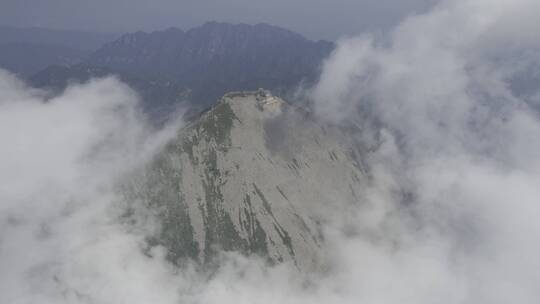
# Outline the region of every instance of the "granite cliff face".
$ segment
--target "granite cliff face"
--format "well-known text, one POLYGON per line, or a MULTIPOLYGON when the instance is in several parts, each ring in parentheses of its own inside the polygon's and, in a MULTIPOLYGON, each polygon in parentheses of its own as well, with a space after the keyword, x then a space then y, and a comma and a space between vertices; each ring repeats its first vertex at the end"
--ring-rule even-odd
POLYGON ((336 198, 345 203, 357 202, 359 185, 365 178, 361 166, 355 161, 354 152, 339 139, 339 131, 317 124, 307 113, 264 91, 231 93, 224 96, 219 103, 181 130, 177 135, 139 176, 132 178, 129 194, 155 209, 162 222, 161 232, 155 241, 168 248, 170 260, 179 261, 187 257, 203 263, 209 263, 219 250, 261 255, 271 262, 292 261, 300 269, 313 269, 321 264, 320 254, 321 238, 318 225, 320 211, 336 203, 336 198))

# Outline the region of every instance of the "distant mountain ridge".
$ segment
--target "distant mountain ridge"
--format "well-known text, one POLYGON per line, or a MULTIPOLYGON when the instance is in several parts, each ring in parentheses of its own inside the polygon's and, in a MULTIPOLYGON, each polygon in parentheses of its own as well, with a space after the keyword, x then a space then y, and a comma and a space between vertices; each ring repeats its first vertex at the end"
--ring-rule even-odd
POLYGON ((273 89, 287 89, 303 80, 310 81, 317 77, 320 63, 333 50, 333 44, 325 41, 314 42, 306 39, 300 35, 284 29, 264 24, 250 25, 211 22, 185 32, 179 29, 171 28, 167 30, 149 33, 139 32, 123 35, 120 39, 108 44, 90 56, 85 62, 87 64, 106 67, 119 71, 134 74, 144 74, 159 79, 173 79, 191 88, 193 99, 207 104, 212 102, 228 91, 243 90, 252 90, 262 87, 273 89))
MULTIPOLYGON (((298 34, 285 29, 265 24, 250 25, 210 22, 201 26, 185 31, 175 28, 148 33, 138 32, 123 35, 118 39, 105 45, 85 59, 81 65, 86 67, 106 69, 127 79, 136 78, 161 83, 171 83, 178 87, 186 87, 188 95, 181 94, 192 105, 204 108, 212 104, 228 91, 253 90, 264 87, 281 94, 292 90, 303 82, 310 83, 317 79, 322 61, 330 54, 334 47, 333 43, 325 41, 311 41, 298 34)), ((54 79, 54 88, 63 83, 65 86, 69 80, 84 80, 87 75, 77 76, 77 72, 65 72, 71 79, 54 79)), ((46 87, 49 77, 45 71, 32 78, 32 82, 46 87)), ((144 100, 148 103, 172 104, 177 102, 177 97, 167 101, 144 100)), ((66 68, 80 71, 85 69, 74 66, 66 68)))

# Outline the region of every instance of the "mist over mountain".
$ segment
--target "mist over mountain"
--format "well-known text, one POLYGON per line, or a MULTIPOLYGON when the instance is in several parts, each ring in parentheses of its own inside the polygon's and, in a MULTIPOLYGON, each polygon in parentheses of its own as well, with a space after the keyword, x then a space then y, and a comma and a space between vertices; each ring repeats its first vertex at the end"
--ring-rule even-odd
POLYGON ((73 65, 79 63, 87 56, 107 42, 117 39, 118 35, 112 34, 76 31, 56 30, 37 28, 20 28, 4 26, 0 26, 0 67, 6 69, 23 77, 28 77, 52 65, 67 66, 73 65))
POLYGON ((0 44, 0 66, 21 76, 29 76, 52 65, 67 66, 79 63, 89 52, 58 45, 15 42, 16 43, 0 44))
POLYGON ((96 50, 105 44, 118 38, 121 35, 112 33, 104 33, 87 31, 61 30, 35 27, 25 28, 6 26, 0 26, 0 44, 24 43, 40 45, 54 45, 82 51, 91 52, 96 50))

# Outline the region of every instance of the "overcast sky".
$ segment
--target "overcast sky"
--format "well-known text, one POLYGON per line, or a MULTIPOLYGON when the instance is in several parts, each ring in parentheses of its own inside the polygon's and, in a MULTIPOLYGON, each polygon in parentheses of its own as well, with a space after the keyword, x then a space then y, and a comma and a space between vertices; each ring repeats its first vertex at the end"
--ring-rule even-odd
POLYGON ((403 17, 423 10, 436 0, 262 0, 92 0, 0 0, 0 24, 24 27, 34 26, 51 28, 95 30, 110 32, 120 32, 161 29, 173 26, 185 29, 202 24, 207 21, 215 21, 255 23, 264 22, 285 27, 303 34, 311 39, 335 39, 340 36, 356 34, 363 31, 385 29, 400 21, 403 17))

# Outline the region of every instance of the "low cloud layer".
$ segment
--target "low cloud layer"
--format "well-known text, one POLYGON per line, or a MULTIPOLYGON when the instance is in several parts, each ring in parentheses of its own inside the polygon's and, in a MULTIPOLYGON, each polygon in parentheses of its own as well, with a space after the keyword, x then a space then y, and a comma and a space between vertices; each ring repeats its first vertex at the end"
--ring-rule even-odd
POLYGON ((387 37, 365 36, 343 41, 333 55, 327 60, 321 80, 312 92, 318 116, 333 121, 354 121, 364 127, 359 140, 375 149, 367 157, 374 178, 355 223, 361 229, 359 241, 369 235, 375 238, 355 251, 377 251, 380 264, 375 263, 375 278, 388 275, 389 290, 369 301, 386 303, 401 302, 422 303, 536 303, 540 298, 540 294, 535 287, 540 281, 540 264, 535 257, 540 253, 540 247, 536 241, 540 236, 540 226, 533 216, 540 213, 538 184, 540 180, 539 144, 540 124, 534 96, 538 96, 538 86, 526 92, 512 85, 520 81, 533 79, 538 72, 539 39, 531 22, 540 15, 540 6, 537 1, 500 1, 464 0, 443 2, 429 13, 408 18, 387 37), (395 298, 403 286, 411 295, 395 298))
POLYGON ((46 92, 31 89, 7 73, 0 71, 0 138, 2 145, 0 152, 0 266, 0 303, 167 303, 178 296, 175 280, 168 277, 171 270, 157 248, 152 257, 142 254, 144 232, 138 234, 134 226, 130 231, 117 220, 121 210, 117 191, 113 188, 117 179, 149 156, 171 132, 154 133, 137 110, 137 94, 114 78, 107 78, 71 87, 58 97, 46 98, 46 92))
POLYGON ((406 19, 388 35, 382 37, 369 35, 341 41, 336 52, 326 61, 320 81, 309 93, 317 116, 332 123, 357 124, 363 128, 351 137, 368 148, 364 156, 371 176, 356 207, 325 226, 325 250, 330 264, 324 273, 302 275, 285 264, 268 269, 259 261, 230 254, 223 257, 223 266, 209 278, 190 269, 177 269, 165 261, 162 247, 143 254, 144 236, 152 230, 154 223, 138 227, 121 225, 118 220, 121 209, 114 181, 152 155, 176 126, 159 133, 151 130, 137 110, 137 95, 112 77, 72 87, 50 100, 43 91, 32 90, 8 74, 0 74, 0 200, 0 303, 420 303, 537 303, 540 298, 540 261, 540 222, 535 218, 540 212, 540 146, 539 91, 535 85, 520 86, 520 82, 537 78, 540 47, 534 21, 540 17, 540 4, 531 0, 458 0, 444 1, 429 12, 406 19))

